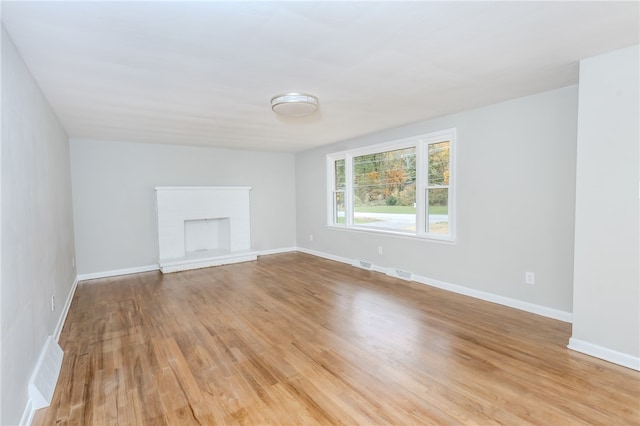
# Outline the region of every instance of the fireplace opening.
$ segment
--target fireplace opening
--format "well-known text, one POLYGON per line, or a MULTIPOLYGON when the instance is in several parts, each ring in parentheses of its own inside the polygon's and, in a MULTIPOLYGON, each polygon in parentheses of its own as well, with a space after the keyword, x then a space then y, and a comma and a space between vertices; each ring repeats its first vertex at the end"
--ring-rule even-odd
POLYGON ((210 218, 194 220, 184 220, 185 250, 186 254, 205 251, 228 252, 230 249, 230 217, 224 218, 210 218))

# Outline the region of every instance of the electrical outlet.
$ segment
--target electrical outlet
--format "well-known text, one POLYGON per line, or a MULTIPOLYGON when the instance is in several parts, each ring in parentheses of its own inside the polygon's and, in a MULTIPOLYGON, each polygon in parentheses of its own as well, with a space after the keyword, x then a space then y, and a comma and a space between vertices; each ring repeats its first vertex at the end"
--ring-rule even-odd
POLYGON ((313 234, 310 234, 309 236, 309 240, 312 241, 314 240, 314 238, 313 234))
POLYGON ((71 260, 72 268, 75 268, 75 257, 72 257, 71 260))
POLYGON ((535 276, 534 272, 525 272, 525 283, 530 285, 534 285, 535 283, 535 276))
POLYGON ((383 254, 383 246, 378 246, 378 254, 381 255, 383 254))
POLYGON ((51 296, 51 311, 54 312, 55 310, 55 296, 51 296))

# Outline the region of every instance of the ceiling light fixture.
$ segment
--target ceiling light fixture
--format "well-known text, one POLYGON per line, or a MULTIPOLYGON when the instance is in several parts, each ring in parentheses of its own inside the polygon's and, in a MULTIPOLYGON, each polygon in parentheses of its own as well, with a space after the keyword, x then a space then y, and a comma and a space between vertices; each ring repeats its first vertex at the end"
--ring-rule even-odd
POLYGON ((273 111, 280 114, 288 116, 301 116, 310 114, 316 111, 318 107, 318 98, 312 95, 300 93, 288 93, 276 96, 271 99, 271 106, 273 111))

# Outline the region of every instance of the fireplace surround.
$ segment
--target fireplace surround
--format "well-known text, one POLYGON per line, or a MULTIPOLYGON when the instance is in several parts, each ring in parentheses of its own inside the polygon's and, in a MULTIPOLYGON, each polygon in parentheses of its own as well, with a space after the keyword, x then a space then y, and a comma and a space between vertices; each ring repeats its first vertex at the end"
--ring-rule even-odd
POLYGON ((230 187, 156 186, 159 252, 159 267, 162 272, 166 273, 255 260, 257 259, 257 251, 251 249, 250 228, 250 187, 230 187))

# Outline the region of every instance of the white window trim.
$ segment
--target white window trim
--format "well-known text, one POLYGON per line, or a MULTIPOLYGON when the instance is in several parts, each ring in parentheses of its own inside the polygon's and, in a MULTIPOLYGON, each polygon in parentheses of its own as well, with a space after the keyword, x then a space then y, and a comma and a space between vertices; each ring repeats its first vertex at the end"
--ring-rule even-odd
POLYGON ((326 158, 327 194, 327 226, 336 229, 349 230, 424 239, 447 242, 454 242, 456 238, 456 161, 456 129, 453 128, 404 139, 328 154, 326 158), (370 228, 353 225, 353 158, 375 153, 402 149, 416 147, 416 233, 404 232, 387 229, 370 228), (427 211, 426 194, 429 187, 428 177, 425 173, 427 166, 429 145, 446 141, 450 141, 449 150, 449 174, 448 197, 449 235, 445 235, 429 233, 427 225, 427 211), (335 163, 339 160, 345 160, 345 188, 344 192, 345 210, 345 224, 339 224, 334 222, 335 178, 335 163))

